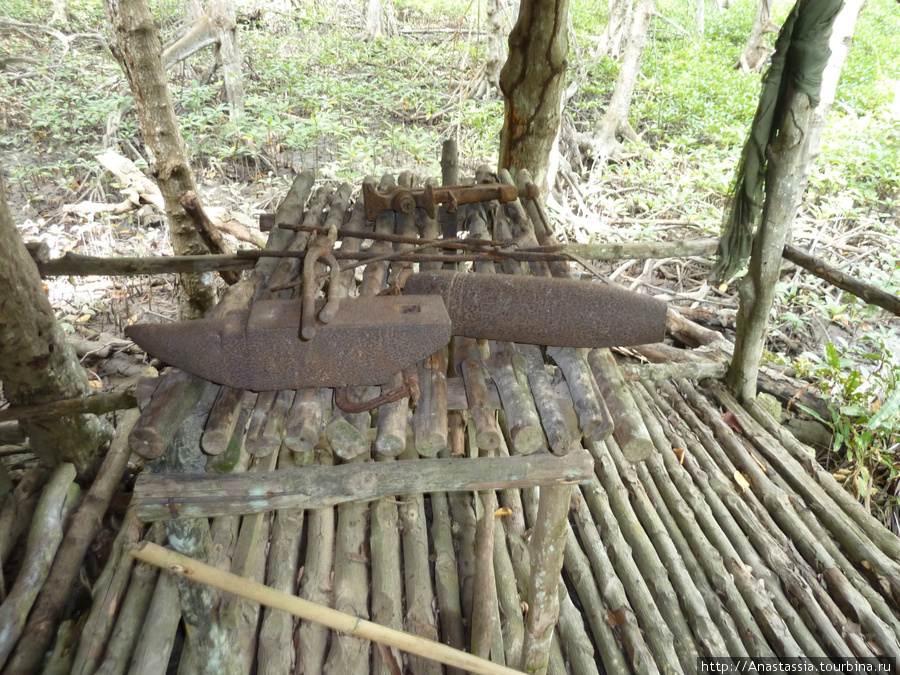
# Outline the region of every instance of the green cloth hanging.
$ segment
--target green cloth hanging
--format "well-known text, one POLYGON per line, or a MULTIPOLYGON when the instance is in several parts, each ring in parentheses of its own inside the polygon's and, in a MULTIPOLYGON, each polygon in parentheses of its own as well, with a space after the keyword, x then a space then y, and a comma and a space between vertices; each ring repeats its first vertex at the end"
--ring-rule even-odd
POLYGON ((770 67, 764 78, 759 104, 739 162, 731 193, 732 205, 725 221, 724 231, 719 243, 716 262, 710 275, 711 280, 716 283, 726 280, 742 268, 750 256, 755 226, 763 205, 767 164, 767 150, 776 137, 782 120, 794 93, 806 93, 813 107, 818 106, 823 73, 831 54, 829 43, 832 25, 843 4, 843 0, 798 0, 782 27, 777 40, 770 67))

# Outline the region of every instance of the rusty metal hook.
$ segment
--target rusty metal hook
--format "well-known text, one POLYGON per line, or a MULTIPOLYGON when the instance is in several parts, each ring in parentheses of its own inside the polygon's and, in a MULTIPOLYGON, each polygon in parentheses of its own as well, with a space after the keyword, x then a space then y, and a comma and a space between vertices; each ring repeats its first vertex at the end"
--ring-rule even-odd
POLYGON ((420 393, 417 368, 414 364, 402 371, 404 382, 403 386, 384 392, 378 396, 365 401, 354 402, 350 400, 348 387, 335 388, 334 404, 343 411, 351 414, 365 412, 409 396, 411 408, 417 408, 420 393))
POLYGON ((316 314, 316 293, 317 289, 315 267, 317 262, 322 261, 330 267, 330 277, 327 298, 325 305, 319 312, 318 317, 319 321, 326 324, 332 321, 338 310, 340 299, 339 294, 341 269, 330 248, 319 246, 310 249, 304 259, 303 276, 303 291, 301 315, 300 338, 304 340, 310 340, 315 336, 316 314))

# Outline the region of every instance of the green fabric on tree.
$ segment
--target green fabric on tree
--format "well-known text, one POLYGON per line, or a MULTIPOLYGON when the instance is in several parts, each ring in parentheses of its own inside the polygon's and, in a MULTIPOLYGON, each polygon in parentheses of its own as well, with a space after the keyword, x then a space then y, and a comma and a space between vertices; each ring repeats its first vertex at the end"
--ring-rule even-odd
POLYGON ((717 252, 717 259, 709 278, 718 283, 737 273, 749 258, 752 246, 754 225, 761 211, 765 192, 765 180, 769 147, 777 136, 780 124, 794 94, 802 93, 807 95, 813 108, 818 105, 823 73, 832 52, 828 45, 834 20, 843 5, 843 0, 798 0, 779 33, 770 67, 764 78, 759 104, 741 156, 732 190, 732 205, 717 252))

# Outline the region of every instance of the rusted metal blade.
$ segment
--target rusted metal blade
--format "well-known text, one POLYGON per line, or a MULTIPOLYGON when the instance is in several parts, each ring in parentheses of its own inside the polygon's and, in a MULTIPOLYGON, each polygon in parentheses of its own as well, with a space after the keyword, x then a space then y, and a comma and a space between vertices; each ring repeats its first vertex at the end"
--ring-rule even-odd
POLYGON ((126 329, 126 335, 149 353, 170 364, 214 382, 242 389, 261 391, 307 388, 376 385, 386 383, 394 374, 427 357, 446 344, 450 337, 450 322, 444 304, 438 296, 384 296, 342 299, 339 309, 330 323, 317 325, 314 340, 301 341, 297 334, 301 313, 301 302, 292 300, 268 300, 256 302, 250 310, 239 311, 220 319, 206 319, 174 324, 137 324, 126 329))
POLYGON ((517 276, 502 274, 478 274, 437 271, 411 274, 402 291, 407 295, 440 295, 446 303, 454 335, 558 347, 604 347, 637 345, 663 341, 666 321, 666 302, 613 286, 574 279, 517 276))

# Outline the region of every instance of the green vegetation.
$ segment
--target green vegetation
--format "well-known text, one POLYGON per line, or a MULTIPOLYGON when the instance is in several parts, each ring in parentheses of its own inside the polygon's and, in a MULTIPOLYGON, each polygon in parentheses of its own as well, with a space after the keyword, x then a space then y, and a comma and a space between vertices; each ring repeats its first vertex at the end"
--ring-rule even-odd
MULTIPOLYGON (((205 184, 245 186, 255 209, 262 197, 283 192, 292 168, 317 168, 322 176, 358 181, 365 175, 408 168, 436 176, 442 138, 457 137, 466 172, 481 163, 494 164, 503 108, 501 101, 473 101, 460 95, 477 73, 485 49, 473 32, 483 26, 479 3, 461 0, 397 0, 398 23, 408 28, 440 28, 441 32, 413 32, 368 43, 360 39, 364 3, 342 1, 331 5, 309 2, 271 31, 252 22, 241 25, 246 115, 230 120, 219 80, 199 81, 212 60, 208 50, 170 71, 171 91, 194 167, 205 184)), ((760 76, 733 69, 753 20, 754 1, 738 0, 724 13, 708 8, 704 38, 693 35, 693 3, 659 0, 647 48, 629 119, 641 138, 630 158, 604 167, 574 163, 581 194, 566 193, 574 210, 591 222, 617 221, 612 228, 570 230, 577 237, 660 237, 659 221, 680 223, 685 237, 718 234, 734 167, 758 99, 760 76)), ((131 105, 128 85, 101 40, 83 36, 67 45, 40 29, 4 31, 0 59, 23 57, 19 64, 0 73, 0 154, 17 214, 63 232, 74 228, 57 206, 84 199, 114 202, 122 198, 96 160, 111 119, 119 151, 145 166, 148 158, 131 105)), ((896 293, 900 286, 897 205, 900 185, 900 15, 895 0, 871 0, 862 15, 813 176, 795 228, 795 240, 833 247, 848 271, 896 293)), ((898 481, 896 386, 900 368, 890 354, 899 351, 895 325, 874 323, 872 310, 801 272, 781 286, 781 302, 773 323, 774 351, 796 341, 810 350, 799 363, 830 397, 835 415, 828 422, 838 433, 831 466, 845 469, 861 499, 880 495, 883 510, 898 481), (869 377, 859 381, 860 364, 867 364, 869 377), (828 341, 824 358, 812 355, 828 341)), ((603 112, 615 82, 618 63, 591 55, 606 19, 594 1, 573 0, 571 7, 581 60, 573 47, 570 71, 579 88, 566 109, 576 130, 587 131, 603 112)), ((75 31, 108 35, 101 0, 71 0, 75 31)), ((15 20, 45 25, 51 7, 22 0, 6 0, 2 14, 15 20)), ((172 38, 183 11, 180 0, 151 0, 164 41, 172 38)), ((696 266, 684 273, 700 294, 707 270, 696 266)), ((703 300, 727 304, 718 289, 706 289, 703 300)), ((87 227, 68 239, 73 246, 88 240, 87 227)), ((776 3, 776 21, 785 17, 792 3, 776 3)))

